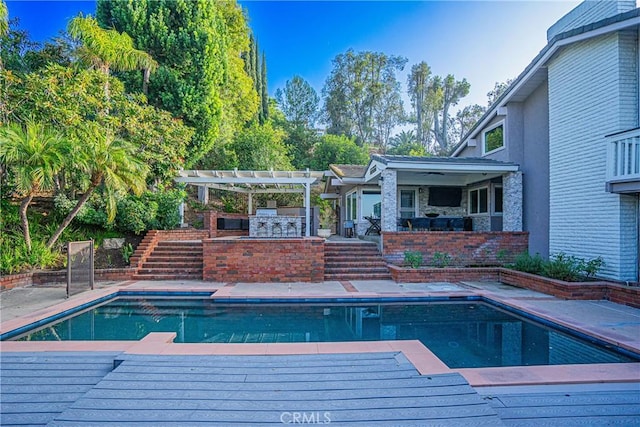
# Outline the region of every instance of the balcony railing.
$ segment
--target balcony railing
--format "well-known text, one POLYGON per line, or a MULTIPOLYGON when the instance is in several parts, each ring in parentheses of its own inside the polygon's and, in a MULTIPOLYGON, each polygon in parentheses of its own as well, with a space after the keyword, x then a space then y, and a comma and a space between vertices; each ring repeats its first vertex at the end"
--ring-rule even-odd
POLYGON ((607 179, 609 183, 640 180, 640 128, 608 136, 607 138, 608 144, 607 179))

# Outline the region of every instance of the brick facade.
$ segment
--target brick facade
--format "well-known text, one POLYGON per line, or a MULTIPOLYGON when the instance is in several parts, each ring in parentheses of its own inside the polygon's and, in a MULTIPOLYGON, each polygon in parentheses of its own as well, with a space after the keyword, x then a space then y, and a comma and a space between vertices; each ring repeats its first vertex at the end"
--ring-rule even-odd
POLYGON ((403 264, 405 251, 417 251, 423 254, 423 266, 435 266, 434 257, 435 253, 446 254, 450 261, 448 265, 457 267, 478 266, 498 266, 513 261, 517 255, 528 250, 528 232, 438 232, 430 231, 428 232, 383 232, 383 256, 388 263, 399 265, 403 264))
POLYGON ((227 282, 318 282, 324 281, 324 239, 318 238, 306 238, 302 239, 208 239, 203 241, 203 280, 227 282))

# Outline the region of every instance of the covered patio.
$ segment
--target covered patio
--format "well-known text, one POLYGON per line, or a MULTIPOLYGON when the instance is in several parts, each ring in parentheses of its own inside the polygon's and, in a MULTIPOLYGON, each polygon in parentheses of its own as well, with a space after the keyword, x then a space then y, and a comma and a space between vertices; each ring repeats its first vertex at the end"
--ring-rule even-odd
POLYGON ((335 200, 340 214, 339 232, 345 234, 344 225, 353 223, 357 235, 364 235, 379 227, 380 233, 415 230, 460 231, 522 231, 522 175, 517 164, 481 158, 452 158, 373 155, 368 165, 364 167, 349 165, 331 165, 323 194, 323 198, 335 200))

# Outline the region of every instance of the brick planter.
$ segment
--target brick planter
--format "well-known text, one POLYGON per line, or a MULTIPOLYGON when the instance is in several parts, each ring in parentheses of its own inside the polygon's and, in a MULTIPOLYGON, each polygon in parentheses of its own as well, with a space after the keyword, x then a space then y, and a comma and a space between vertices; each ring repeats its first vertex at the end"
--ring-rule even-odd
POLYGON ((300 239, 211 239, 203 240, 203 280, 227 282, 320 282, 324 280, 324 239, 316 238, 304 238, 300 239))
POLYGON ((500 271, 500 281, 507 284, 540 292, 555 296, 559 298, 581 300, 608 300, 613 302, 640 308, 640 287, 629 287, 610 282, 603 281, 583 282, 569 282, 553 279, 532 274, 509 269, 503 268, 500 271))
POLYGON ((389 265, 388 267, 394 281, 405 283, 434 282, 449 282, 472 281, 499 281, 500 268, 440 268, 430 267, 412 268, 389 265))

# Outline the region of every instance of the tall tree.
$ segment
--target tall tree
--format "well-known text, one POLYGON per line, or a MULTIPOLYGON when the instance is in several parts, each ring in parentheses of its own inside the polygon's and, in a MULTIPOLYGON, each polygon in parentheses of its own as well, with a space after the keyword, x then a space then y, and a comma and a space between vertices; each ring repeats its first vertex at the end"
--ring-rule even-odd
POLYGON ((413 110, 411 120, 416 123, 416 136, 417 142, 427 147, 430 137, 430 133, 433 122, 433 112, 434 107, 438 102, 439 92, 429 88, 431 80, 431 70, 427 63, 423 61, 418 64, 413 65, 407 81, 407 90, 413 110))
POLYGON ((323 95, 325 99, 325 110, 330 133, 343 134, 356 137, 357 141, 361 144, 376 142, 375 133, 386 125, 380 122, 390 118, 374 114, 377 109, 390 108, 398 108, 397 104, 400 100, 399 91, 399 87, 397 83, 396 72, 402 71, 406 63, 406 58, 368 51, 356 53, 351 49, 344 53, 337 55, 333 61, 333 68, 323 88, 323 95))
POLYGON ((12 169, 17 190, 23 194, 19 210, 23 234, 27 247, 31 252, 31 239, 27 211, 35 193, 52 188, 55 175, 63 168, 68 157, 72 151, 70 143, 61 133, 40 123, 29 121, 23 125, 14 123, 0 129, 0 161, 12 169))
POLYGON ((470 84, 464 79, 458 82, 453 75, 449 74, 443 79, 439 77, 433 78, 430 85, 430 89, 434 93, 442 92, 442 95, 433 111, 434 122, 433 131, 438 147, 438 152, 447 152, 450 142, 448 126, 450 122, 449 109, 454 106, 464 97, 469 94, 470 84))
POLYGON ((320 99, 315 90, 308 82, 296 74, 292 79, 286 81, 284 89, 278 88, 275 93, 275 97, 279 107, 284 114, 287 120, 297 126, 302 126, 312 128, 317 118, 320 99))
POLYGON ((259 96, 261 101, 261 110, 263 119, 263 123, 269 119, 269 102, 268 89, 267 74, 266 57, 263 51, 260 70, 261 72, 261 92, 259 96))
POLYGON ((110 132, 106 132, 95 123, 87 123, 78 130, 77 138, 83 143, 79 144, 75 160, 77 166, 87 178, 87 188, 74 207, 47 242, 47 247, 52 248, 62 233, 75 217, 94 191, 99 185, 103 186, 108 219, 111 223, 115 219, 116 207, 116 193, 132 191, 139 196, 146 188, 146 175, 149 168, 136 155, 136 148, 128 142, 117 138, 110 132))
MULTIPOLYGON (((241 55, 249 50, 249 33, 244 14, 235 1, 141 0, 130 2, 99 0, 97 12, 99 22, 106 27, 123 31, 131 36, 137 48, 146 51, 159 62, 159 69, 150 79, 148 97, 151 104, 169 111, 197 130, 188 148, 189 156, 187 163, 194 164, 212 148, 217 140, 231 140, 233 134, 255 116, 258 105, 258 97, 252 80, 245 70, 241 55)), ((137 86, 141 76, 128 74, 123 76, 128 88, 137 86)))
MULTIPOLYGON (((127 71, 139 69, 145 70, 145 85, 147 84, 148 72, 157 69, 157 64, 148 53, 134 48, 132 39, 125 33, 120 33, 115 30, 107 30, 100 28, 96 19, 90 16, 85 17, 81 15, 71 20, 68 27, 69 35, 83 42, 78 51, 79 58, 109 77, 111 71, 127 71)), ((107 79, 104 87, 105 97, 109 99, 109 80, 107 79)))

